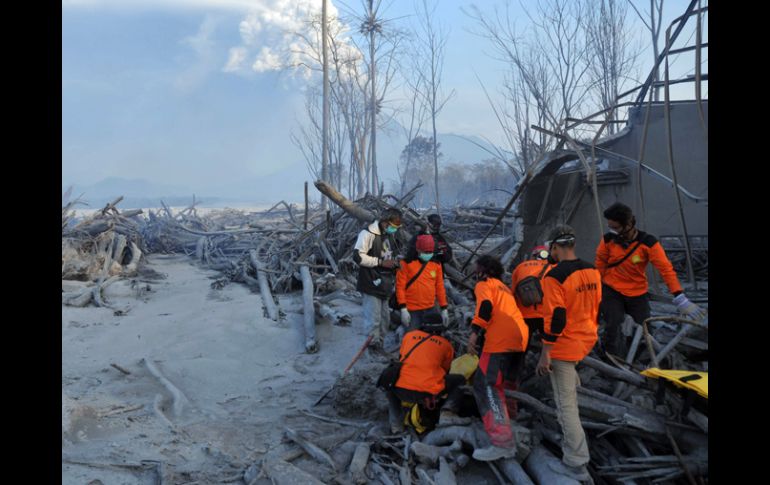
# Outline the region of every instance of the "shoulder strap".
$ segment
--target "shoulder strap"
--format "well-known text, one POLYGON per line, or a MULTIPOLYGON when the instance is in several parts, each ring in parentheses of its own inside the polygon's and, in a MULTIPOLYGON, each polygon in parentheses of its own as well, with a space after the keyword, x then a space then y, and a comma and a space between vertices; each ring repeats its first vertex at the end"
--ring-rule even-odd
POLYGON ((625 261, 641 244, 642 243, 641 238, 632 249, 626 253, 624 257, 618 261, 611 263, 606 266, 606 269, 612 268, 619 265, 625 261))
POLYGON ((405 355, 403 359, 399 360, 403 363, 418 346, 427 340, 433 335, 429 334, 425 337, 419 342, 412 347, 409 352, 405 355))
POLYGON ((418 278, 425 268, 427 266, 428 262, 424 262, 418 271, 407 283, 405 288, 409 288, 414 281, 418 278))
POLYGON ((546 262, 542 269, 538 275, 538 279, 542 279, 544 274, 548 268, 549 267, 549 263, 546 262))

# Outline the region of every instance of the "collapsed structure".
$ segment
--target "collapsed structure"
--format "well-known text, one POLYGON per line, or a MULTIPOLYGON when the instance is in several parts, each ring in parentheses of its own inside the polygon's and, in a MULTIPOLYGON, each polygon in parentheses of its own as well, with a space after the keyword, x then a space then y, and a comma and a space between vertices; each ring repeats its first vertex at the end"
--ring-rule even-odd
MULTIPOLYGON (((477 253, 499 256, 507 269, 544 240, 548 228, 560 222, 572 225, 579 233, 578 257, 590 261, 603 230, 599 209, 619 200, 632 207, 641 227, 659 236, 677 270, 689 281, 688 294, 707 287, 708 253, 707 100, 699 99, 676 102, 645 102, 645 94, 671 83, 654 84, 652 74, 648 82, 627 94, 639 91, 636 101, 631 102, 626 126, 615 135, 587 143, 564 138, 559 149, 546 155, 521 182, 508 207, 456 207, 443 212, 444 230, 455 253, 455 261, 446 265, 451 316, 446 335, 461 355, 467 346, 468 320, 475 308, 466 265, 477 253)), ((401 208, 406 224, 401 243, 426 226, 425 214, 409 206, 419 185, 402 197, 369 195, 356 201, 348 200, 321 180, 315 186, 339 207, 329 211, 280 203, 266 212, 254 213, 226 210, 199 217, 194 204, 177 214, 165 206, 158 212, 118 211, 118 200, 84 221, 75 221, 70 211, 74 202, 62 203, 62 254, 63 304, 109 306, 100 291, 114 280, 143 272, 142 255, 154 253, 182 253, 223 274, 211 286, 220 288, 232 282, 244 283, 260 293, 265 315, 278 323, 284 316, 274 294, 302 289, 305 351, 324 353, 324 343, 316 339, 315 326, 320 322, 349 326, 352 317, 335 307, 336 300, 361 301, 355 289, 355 265, 351 256, 357 232, 384 208, 401 208)), ((708 397, 690 382, 695 378, 668 381, 645 370, 651 368, 688 370, 682 378, 708 371, 708 323, 679 319, 672 304, 653 302, 653 316, 642 326, 626 325, 634 340, 627 355, 608 364, 589 356, 580 365, 579 405, 582 423, 589 437, 592 473, 596 483, 697 483, 708 477, 708 397)), ((481 424, 440 428, 425 434, 388 435, 365 419, 384 419, 383 410, 364 402, 351 413, 346 385, 375 401, 379 395, 373 384, 385 362, 362 365, 339 383, 333 401, 341 417, 324 416, 308 411, 308 419, 322 421, 331 435, 343 428, 357 428, 342 444, 329 439, 320 444, 289 428, 285 437, 300 448, 267 455, 244 471, 241 481, 251 484, 266 476, 276 483, 376 483, 455 483, 478 478, 484 470, 502 483, 576 483, 551 471, 547 464, 556 459, 561 439, 549 385, 532 374, 537 352, 531 352, 519 391, 505 391, 524 407, 513 426, 517 437, 517 457, 486 465, 470 463, 473 449, 488 444, 481 424), (314 468, 290 463, 304 454, 314 460, 314 468)), ((673 35, 657 63, 672 53, 673 35)), ((690 80, 699 85, 708 76, 699 72, 690 80)), ((704 11, 690 9, 677 23, 704 11)), ((573 123, 592 123, 601 113, 573 123)), ((698 296, 707 303, 707 292, 698 296)))

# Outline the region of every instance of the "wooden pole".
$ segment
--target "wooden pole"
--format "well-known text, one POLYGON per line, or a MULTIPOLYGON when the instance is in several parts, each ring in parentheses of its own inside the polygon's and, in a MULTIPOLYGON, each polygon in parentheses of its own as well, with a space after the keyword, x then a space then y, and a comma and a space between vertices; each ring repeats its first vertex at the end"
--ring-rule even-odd
POLYGON ((300 266, 300 273, 303 286, 303 296, 304 330, 305 348, 307 353, 314 353, 318 351, 318 347, 316 339, 315 324, 315 312, 313 300, 313 295, 314 291, 313 282, 308 266, 304 264, 300 266))
MULTIPOLYGON (((303 226, 303 230, 307 231, 308 221, 308 183, 309 182, 305 181, 304 186, 305 207, 304 216, 303 226)), ((325 199, 321 199, 324 200, 325 202, 325 199)))
MULTIPOLYGON (((330 109, 329 108, 329 90, 330 86, 329 82, 328 63, 327 50, 328 52, 327 13, 327 0, 322 0, 322 45, 323 91, 323 107, 322 130, 322 169, 321 178, 325 181, 329 181, 329 167, 330 163, 329 156, 329 141, 328 143, 330 109)), ((326 199, 322 197, 321 202, 321 209, 326 211, 328 203, 326 199)), ((307 208, 307 181, 305 185, 306 206, 307 208)))

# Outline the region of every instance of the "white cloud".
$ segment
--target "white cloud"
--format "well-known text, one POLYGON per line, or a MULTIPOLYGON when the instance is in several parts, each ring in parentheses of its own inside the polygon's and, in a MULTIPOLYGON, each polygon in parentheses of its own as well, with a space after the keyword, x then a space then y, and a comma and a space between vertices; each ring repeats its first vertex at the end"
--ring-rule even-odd
POLYGON ((257 72, 263 72, 277 70, 283 66, 278 55, 269 47, 262 47, 253 64, 252 69, 257 72))
MULTIPOLYGON (((321 50, 319 45, 308 46, 306 41, 299 40, 297 33, 302 34, 314 44, 320 44, 320 35, 309 23, 311 19, 319 17, 321 12, 321 2, 317 0, 263 0, 253 6, 239 25, 241 45, 230 49, 230 57, 224 69, 227 72, 244 72, 248 69, 260 73, 282 69, 287 66, 312 65, 316 63, 309 52, 321 50)), ((330 0, 328 2, 330 22, 336 30, 347 31, 337 18, 338 11, 330 0)), ((313 74, 307 69, 294 72, 306 78, 313 74)), ((347 46, 352 54, 355 50, 352 46, 347 46)))
POLYGON ((184 92, 189 92, 201 84, 205 80, 207 76, 217 68, 217 62, 215 50, 215 44, 212 38, 218 25, 221 23, 221 19, 211 14, 207 14, 201 24, 196 34, 183 39, 181 43, 190 47, 196 53, 196 58, 195 62, 180 73, 174 81, 174 85, 177 90, 184 92))
MULTIPOLYGON (((167 9, 190 10, 204 10, 208 15, 217 10, 243 11, 245 16, 239 23, 240 45, 230 46, 226 61, 220 66, 221 72, 245 74, 249 72, 262 73, 281 69, 288 66, 313 65, 317 63, 310 51, 320 51, 320 34, 308 24, 311 19, 320 17, 322 3, 318 0, 62 0, 62 8, 99 8, 125 10, 160 10, 167 9), (308 47, 307 42, 298 40, 297 33, 304 34, 313 45, 308 47)), ((203 23, 197 35, 185 39, 184 43, 190 46, 199 56, 198 64, 190 68, 176 80, 176 86, 181 89, 189 89, 201 81, 210 70, 209 63, 214 57, 211 35, 214 26, 209 19, 209 24, 203 23)), ((348 28, 337 19, 338 11, 331 0, 327 0, 331 29, 346 35, 348 28)), ((344 55, 358 58, 360 54, 352 43, 343 43, 344 55)), ((313 75, 309 69, 301 69, 293 72, 305 79, 313 75)))
POLYGON ((242 47, 234 47, 229 50, 229 56, 226 64, 222 71, 227 72, 236 72, 242 69, 242 65, 247 56, 248 53, 246 49, 242 47))

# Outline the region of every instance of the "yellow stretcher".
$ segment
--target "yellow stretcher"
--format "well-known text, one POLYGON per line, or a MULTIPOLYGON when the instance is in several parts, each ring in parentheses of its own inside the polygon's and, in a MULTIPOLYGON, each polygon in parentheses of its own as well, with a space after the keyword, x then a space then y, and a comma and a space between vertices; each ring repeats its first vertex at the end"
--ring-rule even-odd
POLYGON ((666 370, 658 368, 648 368, 640 374, 653 378, 662 378, 674 383, 677 386, 694 390, 701 396, 708 399, 708 372, 699 372, 683 370, 666 370))

